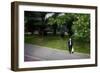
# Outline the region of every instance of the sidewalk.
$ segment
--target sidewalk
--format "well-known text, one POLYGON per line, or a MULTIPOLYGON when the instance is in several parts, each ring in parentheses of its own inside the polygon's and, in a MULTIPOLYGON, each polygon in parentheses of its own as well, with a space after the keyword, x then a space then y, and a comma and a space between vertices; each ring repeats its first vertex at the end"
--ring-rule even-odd
POLYGON ((75 52, 74 54, 69 54, 69 52, 67 50, 65 51, 54 49, 40 46, 29 44, 25 44, 24 48, 25 46, 24 55, 24 60, 27 61, 34 61, 47 60, 65 60, 78 59, 86 59, 91 57, 87 54, 79 53, 75 52))

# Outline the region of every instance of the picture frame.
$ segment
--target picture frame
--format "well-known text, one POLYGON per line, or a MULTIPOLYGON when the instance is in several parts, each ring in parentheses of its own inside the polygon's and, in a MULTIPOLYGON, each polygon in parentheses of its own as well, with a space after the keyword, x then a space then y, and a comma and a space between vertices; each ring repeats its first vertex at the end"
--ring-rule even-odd
MULTIPOLYGON (((37 70, 53 69, 70 68, 87 67, 97 66, 97 7, 95 6, 76 5, 64 4, 43 3, 29 2, 22 2, 16 1, 11 3, 11 70, 16 71, 20 71, 37 70), (89 15, 90 22, 89 20, 90 28, 90 37, 89 35, 90 40, 90 44, 87 46, 90 46, 89 57, 84 59, 83 58, 81 59, 63 59, 59 60, 57 59, 49 60, 44 60, 42 61, 41 59, 38 61, 25 60, 25 39, 26 35, 25 34, 25 28, 23 27, 27 27, 25 25, 25 17, 29 16, 29 20, 31 17, 34 21, 35 20, 34 17, 37 17, 38 20, 41 17, 42 13, 46 13, 47 14, 51 13, 51 15, 55 13, 61 14, 59 16, 63 15, 64 13, 68 15, 76 15, 74 16, 80 15, 81 17, 81 14, 88 16, 86 15, 89 15), (33 18, 30 16, 34 16, 33 18)), ((41 50, 38 53, 39 54, 40 52, 42 56, 43 55, 43 51, 42 53, 41 50)), ((35 52, 34 51, 31 53, 36 53, 37 54, 36 50, 35 52)), ((37 21, 38 22, 33 22, 35 23, 39 22, 37 21)), ((49 16, 48 14, 47 18, 49 16)), ((39 26, 38 26, 39 28, 41 27, 39 26)), ((29 50, 28 48, 27 52, 29 50)), ((26 21, 28 20, 27 18, 26 21)), ((38 41, 39 37, 37 40, 38 41)), ((70 55, 72 54, 67 54, 70 55)), ((30 27, 29 29, 31 29, 30 27)), ((41 31, 43 31, 42 29, 41 31)), ((35 43, 34 41, 33 43, 35 43)), ((32 46, 31 44, 30 46, 32 46)), ((75 51, 77 51, 76 49, 75 51)), ((47 50, 46 51, 47 53, 47 50)), ((43 57, 44 59, 44 56, 43 57)))

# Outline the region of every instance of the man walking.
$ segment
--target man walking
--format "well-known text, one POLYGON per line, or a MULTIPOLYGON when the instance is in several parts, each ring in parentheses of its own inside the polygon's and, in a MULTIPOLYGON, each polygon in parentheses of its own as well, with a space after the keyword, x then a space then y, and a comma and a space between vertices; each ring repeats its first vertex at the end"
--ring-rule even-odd
POLYGON ((68 43, 69 52, 70 54, 74 52, 72 50, 73 48, 73 42, 71 38, 69 38, 68 43))

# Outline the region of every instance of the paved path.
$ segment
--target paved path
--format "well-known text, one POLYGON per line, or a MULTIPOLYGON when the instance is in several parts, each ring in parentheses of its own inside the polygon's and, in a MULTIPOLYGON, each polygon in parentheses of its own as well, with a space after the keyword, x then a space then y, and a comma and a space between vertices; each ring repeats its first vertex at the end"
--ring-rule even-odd
POLYGON ((74 54, 69 54, 69 52, 68 51, 64 51, 56 49, 55 49, 44 47, 39 46, 30 44, 25 44, 24 49, 25 47, 24 54, 24 60, 27 61, 34 61, 47 60, 62 60, 75 59, 85 59, 90 58, 90 56, 86 54, 79 53, 75 52, 74 54))

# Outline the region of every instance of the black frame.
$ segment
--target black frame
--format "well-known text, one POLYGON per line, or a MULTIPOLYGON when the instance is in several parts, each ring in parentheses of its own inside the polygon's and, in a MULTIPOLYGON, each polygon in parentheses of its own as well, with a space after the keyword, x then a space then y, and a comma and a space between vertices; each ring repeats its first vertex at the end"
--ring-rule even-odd
POLYGON ((61 4, 54 4, 44 3, 40 3, 26 2, 21 2, 15 1, 17 2, 12 2, 11 5, 11 70, 16 71, 22 71, 33 70, 37 70, 52 69, 56 69, 65 68, 69 68, 84 67, 97 66, 97 7, 95 6, 90 6, 76 5, 61 4), (95 26, 95 34, 96 32, 95 36, 95 40, 96 38, 95 43, 95 64, 89 64, 79 65, 75 65, 65 66, 67 65, 63 66, 59 66, 45 67, 31 68, 18 68, 19 63, 18 62, 18 58, 19 60, 18 55, 18 40, 19 42, 18 32, 19 28, 17 27, 19 26, 18 21, 19 23, 18 18, 18 6, 20 5, 30 5, 43 6, 47 6, 58 7, 62 7, 77 8, 81 8, 85 9, 83 8, 88 9, 95 9, 95 15, 96 13, 95 18, 95 23, 96 21, 95 26))

